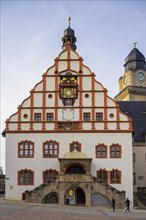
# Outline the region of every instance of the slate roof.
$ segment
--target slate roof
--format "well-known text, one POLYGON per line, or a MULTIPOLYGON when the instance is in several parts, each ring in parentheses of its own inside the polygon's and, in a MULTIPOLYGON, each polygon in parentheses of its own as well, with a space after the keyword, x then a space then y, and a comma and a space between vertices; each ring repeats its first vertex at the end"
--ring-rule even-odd
POLYGON ((132 118, 132 121, 134 133, 134 141, 138 141, 143 142, 145 141, 145 134, 143 133, 146 133, 146 102, 144 101, 118 101, 117 103, 119 104, 121 111, 122 111, 128 115, 128 116, 132 118))

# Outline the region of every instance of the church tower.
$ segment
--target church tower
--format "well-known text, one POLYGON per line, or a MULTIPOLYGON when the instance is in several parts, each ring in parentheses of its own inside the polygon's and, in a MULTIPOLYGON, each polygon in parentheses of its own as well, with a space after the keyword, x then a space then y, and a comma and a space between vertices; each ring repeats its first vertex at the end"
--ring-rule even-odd
POLYGON ((115 100, 118 101, 146 101, 146 63, 144 55, 136 48, 136 43, 134 43, 134 47, 126 58, 125 61, 124 68, 125 66, 125 72, 123 76, 119 78, 119 93, 115 96, 115 100))

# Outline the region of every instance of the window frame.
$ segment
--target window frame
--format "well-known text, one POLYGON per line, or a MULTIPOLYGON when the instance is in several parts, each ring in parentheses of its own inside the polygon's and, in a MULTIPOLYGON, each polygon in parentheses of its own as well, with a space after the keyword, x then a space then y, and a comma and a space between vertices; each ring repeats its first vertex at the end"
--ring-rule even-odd
POLYGON ((110 171, 110 182, 111 184, 121 184, 121 171, 117 169, 113 169, 110 171), (119 181, 117 181, 117 172, 119 176, 119 181), (113 172, 113 178, 111 178, 111 176, 113 172), (114 179, 112 180, 112 179, 114 179), (113 181, 114 180, 114 181, 113 181))
POLYGON ((84 112, 83 115, 84 122, 88 122, 91 121, 91 113, 89 112, 84 112))
POLYGON ((42 178, 43 178, 43 184, 48 183, 50 178, 50 181, 52 181, 57 178, 57 175, 59 174, 59 171, 56 170, 56 169, 47 169, 43 171, 43 174, 42 175, 44 176, 42 178), (53 175, 52 177, 49 177, 49 174, 52 173, 53 175), (45 174, 48 174, 48 177, 47 178, 45 178, 45 174), (46 182, 45 179, 47 179, 46 182), (54 174, 55 174, 55 175, 54 174))
POLYGON ((98 182, 108 183, 108 171, 105 169, 101 169, 96 171, 96 175, 98 182), (99 173, 103 174, 102 175, 101 180, 98 180, 99 173), (104 173, 106 173, 106 181, 104 181, 104 173))
POLYGON ((102 122, 103 120, 103 112, 96 112, 96 122, 102 122), (100 120, 97 120, 98 119, 100 120))
POLYGON ((59 156, 59 143, 55 141, 51 140, 44 142, 43 143, 43 158, 58 158, 59 156), (48 145, 48 149, 46 147, 45 149, 46 145, 48 145), (44 153, 46 152, 48 151, 48 153, 49 154, 44 153), (57 151, 57 154, 53 152, 57 151), (54 148, 57 146, 57 149, 54 148), (50 151, 53 153, 49 153, 50 151), (49 146, 50 144, 50 148, 49 146))
POLYGON ((118 158, 116 159, 121 158, 122 158, 122 146, 117 143, 118 144, 113 144, 109 146, 110 148, 110 158, 118 158), (119 149, 117 152, 116 148, 117 147, 119 147, 119 149), (119 152, 119 156, 118 157, 117 153, 118 151, 119 152), (114 148, 114 150, 111 149, 114 148), (114 156, 113 154, 114 151, 114 156))
POLYGON ((34 142, 26 140, 24 141, 22 141, 18 143, 18 158, 34 158, 34 142), (26 146, 25 147, 26 142, 28 145, 28 152, 27 156, 25 156, 26 154, 25 153, 27 149, 25 148, 26 146), (23 144, 23 149, 21 149, 21 147, 23 144), (21 157, 21 150, 23 153, 21 157), (30 153, 32 150, 32 156, 30 153), (32 149, 29 148, 32 146, 32 149))
POLYGON ((41 117, 41 113, 34 113, 34 121, 37 122, 41 122, 42 118, 41 117), (39 117, 39 121, 38 119, 39 117))
POLYGON ((107 158, 107 152, 108 150, 107 147, 108 146, 103 143, 101 144, 100 142, 99 144, 95 146, 95 152, 96 158, 107 158), (105 149, 105 151, 102 150, 103 146, 105 149), (99 157, 98 152, 100 152, 100 156, 99 157), (105 156, 104 157, 103 152, 105 152, 105 156), (100 151, 98 151, 98 148, 100 148, 100 151))
POLYGON ((54 120, 54 114, 53 113, 48 113, 46 114, 46 120, 47 120, 47 122, 52 122, 54 120), (48 120, 48 119, 51 119, 51 120, 48 120), (50 116, 49 115, 50 115, 50 116), (49 116, 49 117, 48 117, 49 116))
POLYGON ((18 179, 17 177, 18 184, 19 186, 28 185, 34 185, 34 171, 33 171, 30 169, 22 169, 18 171, 18 179), (26 174, 24 173, 28 173, 28 177, 24 175, 26 174), (26 183, 27 181, 26 180, 28 179, 28 183, 26 183), (22 172, 22 176, 21 178, 21 174, 22 172), (31 174, 32 176, 33 177, 30 176, 31 174), (22 180, 19 180, 21 179, 22 177, 22 180), (21 182, 22 181, 22 184, 21 182))

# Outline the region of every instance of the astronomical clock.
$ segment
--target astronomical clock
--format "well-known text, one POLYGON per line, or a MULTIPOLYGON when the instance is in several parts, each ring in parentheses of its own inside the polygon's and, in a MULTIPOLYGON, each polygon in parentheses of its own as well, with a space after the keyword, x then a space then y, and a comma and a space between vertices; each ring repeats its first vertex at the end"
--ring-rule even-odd
POLYGON ((75 101, 76 98, 77 100, 78 95, 78 91, 77 76, 73 75, 71 74, 73 73, 67 72, 66 75, 62 76, 60 76, 59 92, 60 100, 61 98, 64 105, 65 106, 73 106, 75 101))

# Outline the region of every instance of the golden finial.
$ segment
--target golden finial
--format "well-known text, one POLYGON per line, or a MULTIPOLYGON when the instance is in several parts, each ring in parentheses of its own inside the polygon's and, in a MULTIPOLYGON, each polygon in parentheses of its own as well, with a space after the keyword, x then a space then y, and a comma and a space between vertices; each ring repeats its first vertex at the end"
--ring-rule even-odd
POLYGON ((70 23, 71 17, 70 16, 68 18, 69 26, 70 28, 70 23))

